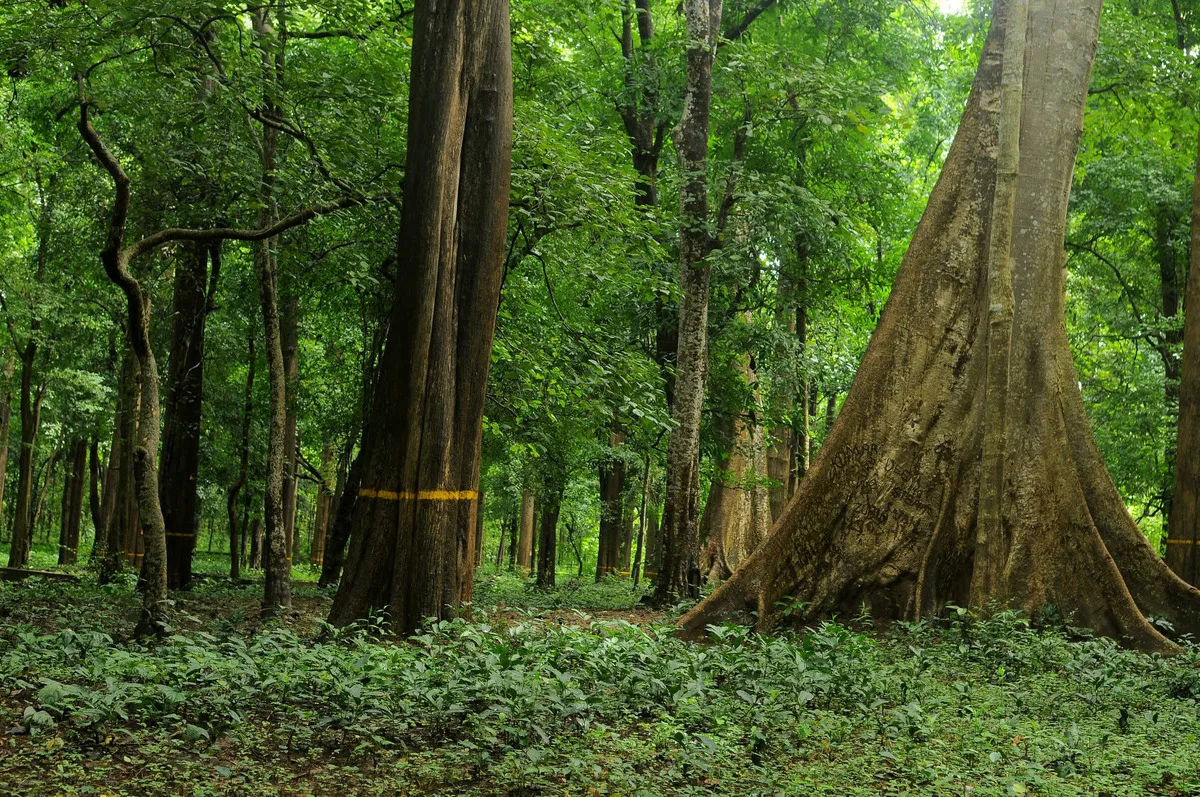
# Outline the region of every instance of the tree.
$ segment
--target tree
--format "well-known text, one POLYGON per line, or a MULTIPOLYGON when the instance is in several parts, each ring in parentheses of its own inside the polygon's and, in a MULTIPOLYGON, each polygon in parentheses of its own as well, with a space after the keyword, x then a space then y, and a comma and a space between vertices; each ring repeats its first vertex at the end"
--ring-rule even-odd
POLYGON ((801 619, 866 606, 879 618, 914 618, 951 602, 979 606, 994 603, 1032 611, 1055 605, 1074 621, 1146 648, 1165 650, 1173 646, 1145 617, 1162 615, 1183 633, 1200 629, 1200 594, 1173 575, 1148 544, 1122 504, 1093 440, 1069 349, 1064 321, 1063 245, 1067 201, 1098 30, 1099 1, 1001 0, 993 7, 993 25, 958 134, 839 419, 770 539, 726 583, 679 622, 682 632, 696 635, 717 619, 752 610, 763 628, 779 620, 781 600, 801 608, 801 619))
POLYGON ((508 209, 511 151, 512 87, 508 5, 494 0, 458 0, 446 4, 420 3, 415 7, 405 199, 396 250, 398 283, 412 288, 397 293, 363 454, 366 461, 345 571, 330 613, 330 622, 341 625, 364 617, 371 609, 387 605, 396 632, 414 632, 425 618, 451 616, 471 594, 483 410, 501 280, 508 209))

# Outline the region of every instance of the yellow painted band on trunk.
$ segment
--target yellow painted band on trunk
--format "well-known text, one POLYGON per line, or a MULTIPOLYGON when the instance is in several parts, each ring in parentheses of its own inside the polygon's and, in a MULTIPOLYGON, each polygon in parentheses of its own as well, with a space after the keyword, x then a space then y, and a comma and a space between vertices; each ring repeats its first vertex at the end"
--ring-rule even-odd
POLYGON ((167 532, 165 536, 167 537, 186 538, 193 538, 196 536, 193 534, 181 533, 177 533, 167 532))
POLYGON ((385 500, 438 500, 474 500, 478 498, 478 491, 423 490, 418 492, 406 491, 400 492, 365 488, 359 491, 361 497, 385 500))
POLYGON ((1200 544, 1200 541, 1191 540, 1183 539, 1169 539, 1165 540, 1165 544, 1189 545, 1193 545, 1200 544))

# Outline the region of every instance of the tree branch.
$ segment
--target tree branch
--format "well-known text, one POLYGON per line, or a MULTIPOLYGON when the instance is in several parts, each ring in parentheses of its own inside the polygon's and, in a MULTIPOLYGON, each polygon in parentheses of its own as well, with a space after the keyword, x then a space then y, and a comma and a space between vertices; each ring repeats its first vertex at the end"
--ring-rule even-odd
POLYGON ((741 38, 746 32, 752 23, 762 14, 776 4, 776 0, 761 0, 758 4, 747 12, 740 22, 723 35, 723 39, 727 42, 735 41, 741 38))

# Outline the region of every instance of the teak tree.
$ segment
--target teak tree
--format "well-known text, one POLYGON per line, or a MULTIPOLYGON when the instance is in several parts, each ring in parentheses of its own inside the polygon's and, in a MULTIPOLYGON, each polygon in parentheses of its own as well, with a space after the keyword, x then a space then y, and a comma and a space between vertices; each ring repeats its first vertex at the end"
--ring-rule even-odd
POLYGON ((365 462, 345 572, 331 610, 330 621, 339 626, 366 616, 374 608, 387 606, 396 632, 413 632, 427 616, 450 616, 471 596, 483 412, 501 280, 507 224, 512 142, 512 74, 508 3, 501 0, 451 0, 447 2, 419 2, 415 5, 405 195, 396 252, 396 299, 363 450, 365 462))
POLYGON ((1054 606, 1073 621, 1145 649, 1173 648, 1146 616, 1166 617, 1180 633, 1200 631, 1200 593, 1170 572, 1131 519, 1099 454, 1085 410, 1064 322, 1064 234, 1067 204, 1098 32, 1101 0, 996 0, 991 28, 961 127, 843 409, 828 439, 767 542, 723 586, 679 621, 684 635, 700 635, 709 624, 744 612, 756 612, 759 626, 769 627, 780 618, 780 603, 803 607, 794 620, 866 607, 879 618, 917 618, 950 602, 974 606, 1000 605, 1032 611, 1054 606))

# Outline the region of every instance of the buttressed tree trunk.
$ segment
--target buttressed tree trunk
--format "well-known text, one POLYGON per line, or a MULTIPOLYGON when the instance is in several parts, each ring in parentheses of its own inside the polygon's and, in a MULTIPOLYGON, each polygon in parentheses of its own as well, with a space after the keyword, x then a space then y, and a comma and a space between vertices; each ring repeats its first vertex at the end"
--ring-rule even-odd
POLYGON ((209 274, 209 246, 187 241, 179 248, 173 287, 173 324, 164 401, 164 425, 161 470, 161 499, 166 527, 168 588, 175 589, 187 587, 191 581, 191 560, 195 548, 198 504, 197 482, 200 446, 205 328, 219 271, 219 249, 213 248, 211 289, 209 274))
POLYGON ((1174 495, 1167 542, 1166 560, 1174 572, 1191 584, 1196 584, 1199 577, 1197 547, 1200 536, 1200 142, 1198 142, 1197 172, 1193 190, 1193 203, 1191 225, 1191 262, 1186 290, 1186 307, 1182 372, 1179 394, 1179 416, 1174 495))
POLYGON ((679 246, 681 298, 675 387, 671 414, 677 427, 671 432, 668 447, 666 501, 663 523, 663 544, 655 597, 660 604, 699 595, 700 577, 698 562, 699 532, 699 463, 700 425, 707 379, 707 321, 711 270, 707 259, 713 245, 709 230, 706 170, 709 133, 712 68, 721 26, 722 0, 684 0, 689 42, 687 56, 687 88, 682 116, 674 134, 682 174, 687 175, 680 192, 681 229, 679 246))
POLYGON ((498 301, 507 224, 512 136, 511 52, 508 3, 501 0, 426 0, 415 5, 405 201, 397 244, 397 284, 409 286, 397 294, 364 451, 366 462, 345 573, 331 609, 331 622, 341 625, 365 616, 373 608, 387 605, 394 629, 403 634, 417 629, 425 617, 451 617, 471 595, 483 411, 498 301))
POLYGON ((1163 616, 1180 632, 1200 632, 1200 593, 1170 572, 1132 521, 1101 459, 1086 416, 1065 328, 1063 245, 1067 202, 1098 31, 1101 0, 996 0, 992 28, 958 135, 840 416, 788 509, 765 544, 726 583, 679 622, 682 633, 698 636, 710 622, 756 610, 763 628, 779 621, 779 600, 806 607, 798 621, 838 611, 855 611, 864 603, 879 618, 915 618, 953 602, 963 605, 997 604, 1030 611, 1054 605, 1075 622, 1149 650, 1173 647, 1145 618, 1163 616))

